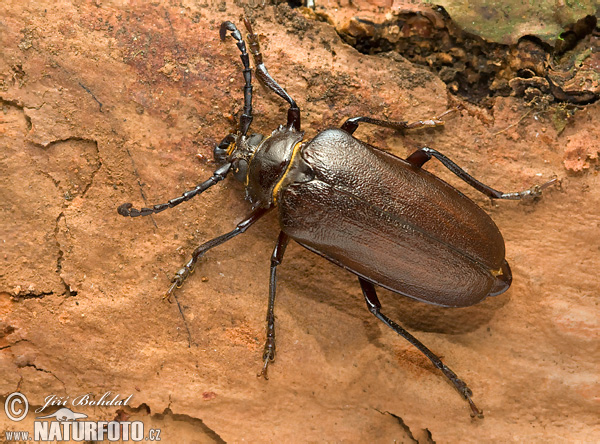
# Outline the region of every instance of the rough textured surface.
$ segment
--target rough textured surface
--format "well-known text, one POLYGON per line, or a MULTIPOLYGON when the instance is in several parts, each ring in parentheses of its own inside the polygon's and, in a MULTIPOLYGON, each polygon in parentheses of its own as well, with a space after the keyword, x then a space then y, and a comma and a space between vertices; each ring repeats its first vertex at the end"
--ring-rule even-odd
POLYGON ((557 2, 553 0, 539 0, 535 2, 526 2, 519 0, 490 1, 485 0, 361 0, 332 0, 325 2, 315 1, 317 8, 328 9, 334 16, 362 14, 371 12, 375 14, 384 12, 390 15, 409 11, 418 12, 424 16, 431 17, 435 9, 442 7, 452 18, 455 24, 465 31, 481 37, 490 42, 506 44, 515 44, 524 36, 532 36, 549 45, 555 45, 564 37, 563 32, 578 21, 588 16, 600 17, 600 9, 597 0, 582 0, 575 2, 557 2), (345 8, 335 8, 344 4, 345 8))
MULTIPOLYGON (((517 34, 512 45, 495 43, 485 33, 464 31, 442 8, 422 3, 408 3, 388 9, 376 8, 369 0, 353 1, 351 7, 338 8, 319 6, 312 13, 315 17, 332 24, 343 40, 364 54, 373 54, 396 51, 411 62, 426 67, 433 72, 447 85, 448 91, 470 102, 491 108, 497 95, 522 97, 529 103, 536 102, 538 107, 558 102, 565 103, 589 104, 597 100, 600 92, 600 35, 597 17, 588 15, 564 29, 560 38, 550 46, 531 34, 517 34)), ((483 15, 485 26, 495 30, 502 28, 490 26, 489 18, 483 15)), ((478 10, 467 7, 468 14, 478 10)))
POLYGON ((524 2, 520 0, 509 0, 501 2, 450 0, 440 0, 434 3, 444 7, 460 27, 467 31, 481 36, 487 40, 505 44, 516 43, 522 36, 527 35, 535 36, 546 43, 553 45, 567 26, 573 24, 586 16, 597 14, 598 10, 598 4, 596 0, 587 0, 559 3, 552 0, 542 0, 534 2, 524 2))
MULTIPOLYGON (((230 181, 185 204, 151 218, 131 220, 117 216, 116 207, 127 200, 139 205, 164 202, 208 177, 215 166, 206 163, 214 145, 235 126, 231 117, 241 109, 240 58, 233 42, 219 43, 218 26, 225 18, 239 22, 244 11, 236 6, 156 3, 123 7, 107 3, 29 3, 5 0, 0 6, 0 320, 0 392, 4 397, 18 388, 37 406, 47 397, 110 392, 134 395, 127 413, 164 428, 163 442, 438 442, 594 442, 599 439, 598 320, 600 197, 596 144, 600 110, 597 103, 578 111, 558 135, 548 114, 525 108, 519 98, 498 98, 490 110, 467 105, 442 128, 399 135, 383 129, 361 128, 356 135, 403 157, 423 144, 437 148, 485 182, 504 191, 520 190, 558 175, 563 185, 549 190, 539 202, 490 202, 433 162, 426 167, 460 188, 491 214, 504 235, 515 282, 507 293, 466 309, 439 309, 380 291, 388 315, 408 328, 469 383, 487 418, 472 421, 466 404, 425 358, 373 318, 366 310, 355 277, 296 245, 291 245, 281 268, 277 307, 278 355, 268 382, 256 378, 263 341, 269 259, 278 232, 274 216, 260 222, 246 234, 209 253, 178 295, 186 323, 176 307, 160 300, 170 278, 199 243, 229 230, 249 211, 240 186, 230 181), (581 165, 571 162, 585 156, 581 165)), ((395 55, 366 56, 343 44, 329 25, 312 21, 283 5, 245 11, 255 18, 268 69, 300 103, 307 138, 356 114, 410 120, 433 117, 455 104, 438 78, 395 55)), ((257 84, 253 130, 267 133, 284 121, 286 106, 257 84)), ((93 419, 123 417, 114 408, 84 410, 93 419)), ((21 428, 1 415, 0 431, 21 428)))

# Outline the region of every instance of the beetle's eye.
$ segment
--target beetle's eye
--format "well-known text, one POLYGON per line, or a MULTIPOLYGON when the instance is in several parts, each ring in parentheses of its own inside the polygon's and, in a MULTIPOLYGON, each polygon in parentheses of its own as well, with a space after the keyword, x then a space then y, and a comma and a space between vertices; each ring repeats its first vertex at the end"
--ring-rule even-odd
POLYGON ((229 134, 215 147, 213 152, 216 163, 221 164, 227 162, 227 158, 235 148, 236 144, 235 141, 236 139, 234 134, 229 134))
POLYGON ((227 153, 226 149, 224 149, 218 146, 216 146, 213 153, 215 162, 219 164, 221 164, 225 162, 227 157, 227 153))
POLYGON ((232 167, 233 167, 233 175, 235 179, 241 182, 244 182, 246 178, 248 169, 248 164, 246 160, 242 159, 238 159, 236 160, 235 160, 232 167))

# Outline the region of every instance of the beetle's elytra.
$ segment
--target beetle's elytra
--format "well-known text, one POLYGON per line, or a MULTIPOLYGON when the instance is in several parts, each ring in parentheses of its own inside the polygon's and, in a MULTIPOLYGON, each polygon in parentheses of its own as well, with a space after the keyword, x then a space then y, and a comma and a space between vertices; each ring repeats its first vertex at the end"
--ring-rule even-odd
POLYGON ((326 129, 311 140, 305 140, 300 128, 300 111, 294 100, 269 74, 263 62, 256 34, 246 19, 249 48, 254 58, 256 76, 269 88, 289 103, 287 122, 266 138, 258 134, 247 135, 252 119, 252 73, 245 43, 236 26, 228 21, 221 24, 220 35, 223 41, 228 33, 237 41, 244 69, 244 105, 237 132, 227 135, 214 151, 215 160, 220 166, 208 180, 170 202, 136 210, 128 202, 118 208, 119 215, 135 217, 157 213, 191 199, 231 174, 246 185, 246 197, 252 204, 252 213, 231 231, 199 246, 184 267, 175 274, 166 297, 183 284, 198 260, 205 252, 243 232, 271 209, 277 208, 281 231, 271 258, 267 329, 261 375, 267 378, 267 368, 275 355, 274 309, 277 267, 282 261, 285 249, 290 239, 357 275, 369 310, 379 319, 418 348, 446 376, 469 403, 474 415, 483 416, 471 399, 472 392, 463 381, 434 354, 408 332, 381 313, 375 285, 379 285, 399 294, 431 304, 452 307, 470 306, 507 290, 512 280, 510 268, 505 259, 504 241, 496 225, 484 211, 452 186, 421 168, 433 156, 465 182, 491 198, 514 199, 537 195, 554 180, 521 192, 503 193, 479 182, 442 154, 430 148, 419 149, 404 160, 357 140, 352 135, 361 122, 402 130, 443 124, 440 118, 412 123, 381 120, 363 116, 348 119, 340 129, 326 129))

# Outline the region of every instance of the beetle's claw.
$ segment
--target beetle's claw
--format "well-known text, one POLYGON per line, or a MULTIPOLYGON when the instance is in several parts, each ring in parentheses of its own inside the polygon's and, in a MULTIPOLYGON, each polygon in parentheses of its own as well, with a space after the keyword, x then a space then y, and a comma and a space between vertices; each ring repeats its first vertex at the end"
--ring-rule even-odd
POLYGON ((443 118, 448 115, 459 111, 462 109, 462 105, 458 105, 448 109, 444 112, 438 116, 433 118, 432 120, 436 121, 440 121, 439 125, 443 125, 444 123, 443 118))
POLYGON ((264 364, 262 369, 260 373, 257 374, 257 377, 264 377, 265 380, 269 380, 267 372, 269 361, 271 360, 270 356, 267 355, 264 360, 264 364))
POLYGON ((478 408, 472 400, 470 396, 465 397, 469 403, 470 407, 472 411, 471 413, 471 417, 473 418, 478 417, 476 418, 482 419, 484 418, 483 411, 478 408))
POLYGON ((467 384, 455 375, 447 366, 443 365, 441 369, 447 377, 451 380, 455 387, 462 396, 463 398, 467 400, 471 409, 471 418, 477 417, 483 420, 483 411, 478 408, 475 404, 471 398, 473 394, 471 389, 467 385, 467 384))
POLYGON ((172 299, 171 298, 172 294, 177 287, 177 283, 176 285, 175 281, 165 293, 162 298, 164 302, 164 300, 165 300, 170 303, 172 303, 172 299))
POLYGON ((181 287, 185 279, 189 274, 191 270, 187 267, 184 267, 175 274, 171 280, 172 284, 166 292, 164 296, 163 295, 163 300, 167 300, 170 304, 172 301, 171 296, 176 289, 181 287))
POLYGON ((552 179, 543 184, 538 187, 540 192, 544 189, 545 189, 556 183, 556 184, 560 185, 560 181, 557 177, 553 177, 552 179))
POLYGON ((476 417, 482 419, 484 418, 483 411, 476 406, 471 397, 473 393, 471 389, 461 380, 460 381, 462 384, 462 388, 461 393, 466 400, 467 400, 472 411, 471 413, 471 417, 474 418, 476 417))
POLYGON ((275 347, 274 338, 268 336, 264 349, 263 355, 264 363, 263 367, 261 371, 256 377, 264 377, 265 380, 268 380, 268 376, 267 372, 269 363, 274 361, 275 355, 275 347))
POLYGON ((560 183, 559 182, 558 178, 555 177, 541 185, 536 185, 534 186, 530 189, 526 191, 526 195, 536 198, 541 196, 543 190, 551 186, 556 183, 560 183))

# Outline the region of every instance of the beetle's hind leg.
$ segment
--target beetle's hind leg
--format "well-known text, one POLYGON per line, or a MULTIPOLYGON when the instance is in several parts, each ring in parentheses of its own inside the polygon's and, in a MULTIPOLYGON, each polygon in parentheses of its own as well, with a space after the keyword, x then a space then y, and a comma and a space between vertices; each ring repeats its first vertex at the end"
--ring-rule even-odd
POLYGON ((276 347, 275 342, 275 328, 274 307, 276 291, 276 267, 281 264, 285 250, 289 241, 289 236, 281 231, 276 245, 271 258, 270 274, 269 297, 268 307, 266 319, 267 324, 266 331, 267 338, 265 344, 263 354, 264 365, 261 371, 257 376, 262 376, 268 380, 267 368, 269 363, 274 361, 276 347))
POLYGON ((437 158, 443 165, 469 185, 491 198, 496 199, 518 200, 528 196, 535 197, 540 196, 543 190, 559 180, 555 178, 541 185, 537 185, 529 189, 522 191, 505 193, 494 189, 489 186, 482 183, 470 175, 449 158, 432 148, 425 147, 416 151, 405 160, 416 167, 420 167, 433 157, 437 158))
POLYGON ((192 254, 192 258, 178 271, 177 271, 172 279, 172 284, 165 294, 163 298, 169 300, 175 289, 181 287, 188 276, 192 273, 197 262, 207 251, 226 242, 236 236, 242 233, 264 215, 269 210, 259 207, 252 212, 249 216, 238 224, 235 229, 225 234, 208 241, 196 248, 192 254))
POLYGON ((385 324, 407 340, 426 356, 450 381, 458 391, 469 403, 472 413, 471 417, 483 418, 483 412, 477 408, 471 398, 472 392, 470 388, 449 368, 441 361, 441 359, 432 352, 423 344, 408 332, 386 316, 380 312, 381 306, 373 284, 359 277, 359 281, 370 312, 385 324))

